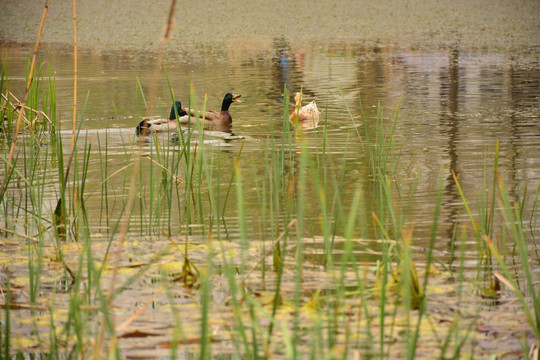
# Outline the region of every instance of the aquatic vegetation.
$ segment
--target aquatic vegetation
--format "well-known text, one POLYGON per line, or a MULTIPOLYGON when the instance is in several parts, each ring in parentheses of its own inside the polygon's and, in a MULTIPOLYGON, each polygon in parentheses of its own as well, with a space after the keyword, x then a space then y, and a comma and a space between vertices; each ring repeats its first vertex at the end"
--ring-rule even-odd
MULTIPOLYGON (((296 94, 293 114, 289 108, 289 89, 310 82, 295 82, 292 72, 309 71, 301 53, 290 65, 285 37, 272 56, 280 62, 272 76, 278 82, 257 87, 274 89, 265 98, 279 98, 282 108, 249 103, 249 110, 265 118, 264 129, 247 136, 233 134, 229 106, 241 96, 226 93, 220 112, 207 111, 208 96, 199 102, 192 82, 181 100, 188 106, 183 110, 163 61, 173 28, 176 0, 172 1, 157 57, 151 59, 155 77, 136 81, 136 109, 138 122, 121 129, 101 124, 97 130, 85 125, 86 98, 84 106, 78 100, 77 15, 73 0, 74 57, 73 88, 69 87, 70 130, 63 130, 56 104, 56 77, 35 64, 49 1, 45 7, 32 60, 27 62, 22 101, 12 93, 5 63, 0 78, 0 320, 0 357, 95 358, 161 357, 174 358, 408 358, 523 358, 538 351, 540 332, 540 292, 536 276, 539 258, 536 246, 539 188, 531 195, 517 174, 506 175, 499 165, 499 144, 486 146, 484 173, 472 175, 481 188, 480 196, 464 185, 465 168, 458 172, 453 163, 426 182, 417 160, 424 153, 397 136, 401 97, 388 117, 380 103, 365 112, 358 88, 325 85, 328 99, 316 98, 325 108, 321 112, 314 101, 302 107, 302 92, 296 94), (329 98, 341 98, 349 118, 334 120, 329 98), (170 108, 166 121, 143 120, 151 112, 170 108), (162 100, 160 85, 163 68, 170 96, 162 100), (430 187, 431 200, 417 201, 418 190, 430 187), (440 216, 448 205, 457 210, 444 220, 440 216), (451 224, 451 232, 440 232, 441 225, 451 224), (345 133, 341 143, 332 133, 345 133), (170 134, 159 136, 162 124, 170 134), (360 103, 350 109, 351 98, 360 103)), ((453 126, 457 122, 459 53, 452 45, 448 62, 448 79, 437 84, 437 91, 450 93, 448 110, 453 126)), ((520 77, 510 72, 502 77, 513 95, 521 92, 520 77)), ((391 54, 393 65, 409 61, 414 72, 416 58, 391 54)), ((384 69, 376 69, 375 83, 384 78, 384 69)), ((342 80, 352 75, 332 66, 342 80)), ((432 91, 431 82, 419 94, 432 91)), ((356 77, 364 73, 354 64, 356 77)), ((535 97, 537 87, 527 88, 535 97)), ((379 57, 378 49, 368 56, 379 57)), ((249 61, 240 70, 249 70, 249 61)))

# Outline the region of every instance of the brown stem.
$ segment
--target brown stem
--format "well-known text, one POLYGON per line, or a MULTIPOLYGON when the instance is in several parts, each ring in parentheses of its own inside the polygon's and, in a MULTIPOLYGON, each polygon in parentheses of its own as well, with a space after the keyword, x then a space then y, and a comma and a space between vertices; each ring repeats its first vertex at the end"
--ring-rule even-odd
POLYGON ((78 72, 77 45, 77 32, 76 9, 76 0, 73 0, 73 13, 74 35, 74 94, 73 107, 72 114, 73 112, 72 123, 72 133, 70 149, 70 154, 64 177, 64 190, 67 185, 69 174, 74 152, 75 142, 76 127, 77 105, 77 76, 78 72))
POLYGON ((157 62, 154 72, 153 77, 153 82, 150 95, 149 100, 147 111, 147 115, 148 115, 153 106, 153 101, 156 95, 160 69, 162 64, 164 50, 167 44, 171 37, 171 33, 173 28, 174 22, 173 18, 174 16, 174 12, 177 0, 172 0, 171 5, 169 9, 169 14, 167 20, 167 24, 165 30, 161 39, 161 44, 157 62))

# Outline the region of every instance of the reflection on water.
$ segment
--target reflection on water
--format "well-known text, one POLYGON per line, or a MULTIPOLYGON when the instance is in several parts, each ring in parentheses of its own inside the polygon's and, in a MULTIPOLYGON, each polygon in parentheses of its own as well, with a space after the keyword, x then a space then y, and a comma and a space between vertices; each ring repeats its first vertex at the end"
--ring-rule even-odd
MULTIPOLYGON (((415 223, 415 233, 422 240, 428 236, 439 174, 443 172, 444 182, 441 235, 448 240, 456 220, 464 216, 452 171, 457 174, 467 194, 484 192, 483 178, 492 163, 496 140, 500 141, 499 171, 515 196, 518 181, 536 185, 540 179, 540 137, 539 115, 540 73, 538 69, 526 70, 504 65, 500 54, 456 50, 419 52, 343 45, 335 46, 307 45, 295 48, 284 38, 275 38, 271 49, 221 53, 227 59, 210 57, 191 63, 185 54, 168 53, 165 64, 176 98, 186 102, 190 83, 194 86, 199 107, 203 104, 204 94, 208 95, 208 109, 218 109, 225 92, 242 93, 244 102, 231 107, 234 134, 245 137, 242 159, 246 176, 246 189, 257 189, 264 172, 264 154, 269 135, 281 134, 284 87, 290 94, 302 90, 306 99, 315 99, 328 123, 327 165, 329 169, 341 167, 345 145, 349 141, 347 157, 351 171, 343 186, 343 197, 349 200, 358 184, 368 186, 366 156, 357 139, 347 106, 358 123, 362 107, 371 122, 380 101, 385 117, 390 118, 398 101, 402 98, 395 141, 402 151, 398 176, 406 184, 420 177, 414 200, 411 221, 415 223)), ((137 86, 137 78, 145 95, 150 94, 156 54, 129 52, 103 53, 83 52, 79 56, 79 98, 87 94, 83 128, 99 133, 101 150, 106 148, 111 174, 131 150, 137 123, 145 114, 166 116, 171 103, 166 77, 161 75, 158 88, 159 98, 152 110, 147 111, 137 86), (105 132, 109 135, 106 141, 101 137, 105 132)), ((70 50, 47 46, 40 60, 45 63, 42 75, 52 74, 56 77, 57 100, 63 128, 69 128, 72 93, 72 55, 70 50)), ((28 48, 0 46, 0 56, 6 60, 12 90, 20 96, 24 87, 24 70, 28 48)), ((219 148, 224 179, 229 179, 231 163, 240 151, 241 141, 231 141, 219 148)), ((100 184, 103 158, 95 157, 89 175, 90 183, 100 184)), ((321 130, 307 131, 308 147, 320 152, 321 130)), ((246 200, 248 208, 258 206, 257 192, 248 192, 246 200)), ((235 209, 226 215, 234 219, 235 209)))

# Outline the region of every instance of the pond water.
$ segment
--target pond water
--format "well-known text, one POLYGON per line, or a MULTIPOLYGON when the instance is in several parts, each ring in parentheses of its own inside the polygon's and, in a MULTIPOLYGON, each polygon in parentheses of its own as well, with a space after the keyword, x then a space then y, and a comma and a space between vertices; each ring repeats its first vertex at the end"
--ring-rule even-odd
MULTIPOLYGON (((229 142, 221 147, 223 177, 228 179, 230 166, 243 146, 241 157, 246 178, 244 186, 248 189, 260 189, 269 137, 280 138, 282 131, 283 88, 287 87, 290 93, 302 90, 306 102, 315 99, 327 118, 327 167, 338 168, 342 162, 346 146, 349 171, 343 183, 344 198, 350 198, 359 184, 368 184, 367 174, 368 158, 347 109, 360 125, 361 104, 370 125, 374 125, 378 103, 387 122, 391 123, 397 105, 401 100, 395 138, 399 161, 397 177, 403 185, 406 195, 415 178, 419 179, 412 205, 409 221, 415 225, 415 241, 423 246, 429 233, 439 173, 444 177, 440 231, 441 243, 436 246, 443 248, 457 218, 464 217, 459 193, 451 174, 452 170, 457 174, 466 193, 473 197, 485 191, 483 177, 489 176, 494 157, 496 140, 500 143, 499 170, 513 196, 517 196, 518 182, 535 188, 540 180, 540 71, 536 65, 523 68, 512 66, 507 55, 489 52, 455 50, 435 51, 409 51, 390 48, 367 48, 351 45, 313 45, 293 48, 285 38, 276 38, 269 49, 212 51, 188 58, 184 53, 166 52, 164 63, 175 96, 186 105, 191 84, 199 104, 203 103, 204 94, 208 94, 208 109, 219 109, 224 93, 229 92, 242 94, 242 103, 232 105, 231 110, 234 120, 232 132, 246 138, 229 142)), ((125 150, 133 145, 136 124, 146 114, 167 116, 171 99, 164 70, 156 71, 157 55, 135 51, 95 52, 82 50, 79 55, 78 74, 79 112, 85 102, 82 126, 83 132, 94 138, 94 149, 98 136, 104 149, 106 133, 110 175, 124 165, 125 150), (147 98, 157 78, 156 99, 152 110, 145 110, 137 86, 139 81, 147 98)), ((45 44, 39 62, 44 64, 41 75, 55 74, 58 112, 67 142, 70 137, 73 84, 73 49, 45 44)), ((22 98, 23 76, 29 47, 4 45, 0 49, 0 56, 5 59, 12 91, 22 98)), ((101 173, 100 156, 93 156, 88 176, 90 192, 100 192, 101 173)), ((307 142, 314 152, 322 152, 322 127, 307 132, 307 142)), ((248 209, 259 207, 258 191, 247 191, 245 201, 248 209)), ((90 211, 101 212, 100 195, 88 197, 90 211)), ((226 215, 233 220, 237 215, 234 205, 226 215)), ((257 229, 258 219, 252 218, 249 222, 257 229)), ((232 225, 230 236, 234 239, 237 235, 232 225)), ((104 224, 95 220, 96 228, 104 224)))
MULTIPOLYGON (((300 322, 311 325, 314 317, 308 305, 320 296, 325 306, 342 301, 348 310, 344 322, 351 326, 359 344, 374 342, 361 329, 371 327, 378 336, 377 299, 370 291, 365 309, 358 299, 357 273, 348 268, 343 275, 324 267, 320 206, 316 192, 307 194, 303 211, 293 208, 279 219, 279 231, 264 231, 261 218, 261 199, 272 140, 280 146, 284 136, 284 87, 291 94, 301 90, 306 101, 316 100, 327 121, 315 129, 289 131, 299 154, 304 142, 313 155, 324 156, 324 172, 333 185, 345 165, 345 176, 339 190, 346 209, 350 207, 357 189, 363 190, 362 204, 367 210, 374 201, 361 112, 364 112, 369 135, 373 136, 379 106, 388 132, 399 105, 394 139, 397 163, 392 179, 404 205, 410 192, 415 188, 405 227, 415 227, 412 239, 419 268, 426 264, 423 249, 429 244, 439 180, 442 176, 441 211, 435 247, 438 259, 452 266, 451 241, 456 223, 470 223, 452 172, 456 173, 475 215, 478 211, 477 201, 490 187, 497 141, 500 146, 498 169, 513 201, 528 185, 524 216, 532 234, 538 234, 538 221, 527 217, 535 205, 535 192, 540 182, 540 65, 530 61, 519 67, 508 53, 474 50, 407 50, 389 47, 312 43, 293 46, 286 38, 276 37, 269 47, 205 49, 192 53, 166 51, 162 69, 156 69, 158 54, 146 51, 80 50, 78 60, 78 109, 82 131, 77 146, 81 152, 92 139, 84 201, 92 237, 91 251, 84 242, 67 242, 61 245, 69 267, 86 269, 85 251, 92 252, 97 265, 122 245, 109 237, 122 213, 131 179, 127 164, 132 156, 139 156, 139 143, 134 127, 146 115, 167 116, 172 103, 165 68, 176 98, 187 104, 191 87, 200 106, 208 95, 208 108, 218 110, 225 93, 242 94, 242 103, 231 105, 232 133, 242 138, 227 141, 209 134, 206 146, 213 169, 219 169, 219 197, 224 203, 237 157, 241 166, 245 217, 239 211, 233 185, 220 231, 225 241, 218 252, 204 235, 208 233, 209 219, 192 219, 189 257, 204 273, 212 253, 216 252, 209 313, 213 355, 239 359, 239 342, 223 258, 229 253, 243 284, 268 311, 278 275, 272 269, 268 240, 273 241, 293 217, 306 218, 304 258, 298 260, 296 242, 284 246, 285 272, 279 295, 283 323, 292 328, 290 301, 295 298, 298 265, 302 270, 300 322), (250 243, 242 248, 243 219, 250 243), (337 296, 340 280, 349 292, 337 296), (140 89, 153 108, 145 109, 140 89)), ((200 349, 201 299, 200 280, 194 289, 177 285, 184 258, 183 247, 168 247, 187 232, 177 213, 153 220, 157 210, 146 206, 150 179, 151 161, 142 163, 142 194, 137 193, 125 247, 118 260, 118 283, 129 283, 114 299, 118 344, 126 357, 169 357, 176 328, 169 304, 182 314, 184 358, 193 358, 200 349), (150 303, 151 307, 135 316, 134 312, 150 303), (171 233, 172 241, 162 234, 161 230, 171 233)), ((472 282, 465 282, 446 272, 430 282, 430 320, 441 334, 452 334, 454 312, 460 316, 460 327, 477 324, 471 352, 483 358, 500 350, 520 358, 523 333, 531 342, 534 337, 516 300, 487 301, 472 282)), ((35 255, 17 242, 5 240, 0 275, 13 273, 13 291, 19 302, 27 301, 31 264, 42 267, 38 310, 23 306, 12 313, 13 333, 21 349, 30 352, 39 351, 39 340, 26 334, 34 332, 47 339, 53 323, 65 323, 77 292, 60 261, 40 262, 57 257, 55 246, 48 244, 35 255)), ((45 43, 40 50, 40 79, 45 80, 50 72, 55 78, 57 106, 65 154, 69 149, 73 95, 73 48, 45 43)), ((381 242, 364 238, 372 234, 372 221, 357 221, 354 232, 353 264, 365 266, 363 282, 377 290, 375 263, 381 259, 381 242)), ((0 43, 0 57, 5 61, 11 92, 23 98, 25 69, 31 46, 0 43)), ((102 328, 95 304, 100 303, 90 275, 84 279, 88 333, 96 340, 102 328)), ((469 246, 463 256, 464 276, 485 283, 477 273, 478 249, 470 228, 469 246)), ((53 213, 58 197, 58 178, 53 165, 44 181, 46 213, 53 213)), ((418 355, 429 358, 442 342, 434 330, 418 348, 418 355)), ((14 200, 7 214, 18 233, 26 233, 26 223, 15 215, 18 210, 14 200)), ((332 254, 337 265, 346 245, 339 227, 332 254)), ((267 314, 259 313, 250 324, 263 334, 269 326, 267 314)), ((278 331, 270 352, 277 358, 286 358, 278 331)), ((156 138, 142 143, 143 157, 155 157, 156 138)), ((157 140, 176 157, 179 145, 160 135, 157 140)), ((312 336, 310 325, 306 325, 301 339, 306 355, 312 336)), ((103 267, 101 290, 106 288, 113 277, 111 267, 103 267)), ((282 170, 298 173, 299 155, 282 170)), ((348 344, 343 331, 336 329, 336 344, 348 344)), ((403 358, 405 351, 393 348, 390 357, 403 358)), ((351 356, 371 353, 358 345, 351 356)), ((55 152, 46 136, 41 148, 55 152)), ((74 161, 80 174, 83 162, 82 155, 74 161)), ((398 325, 393 339, 403 336, 398 325)), ((176 174, 182 179, 187 177, 181 168, 176 174)), ((243 303, 244 319, 250 318, 243 303)), ((323 321, 315 326, 332 327, 323 321)), ((36 236, 36 229, 30 229, 29 236, 36 236)), ((339 355, 340 347, 330 349, 339 355)), ((7 154, 4 141, 0 147, 7 154)), ((539 266, 532 265, 535 275, 539 266)))

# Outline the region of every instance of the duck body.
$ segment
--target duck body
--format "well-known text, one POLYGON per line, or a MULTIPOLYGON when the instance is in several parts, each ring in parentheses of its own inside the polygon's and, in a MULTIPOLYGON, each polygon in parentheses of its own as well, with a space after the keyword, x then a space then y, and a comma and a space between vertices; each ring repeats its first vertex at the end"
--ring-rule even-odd
POLYGON ((183 123, 189 120, 189 116, 187 112, 182 109, 181 101, 177 101, 172 105, 170 114, 168 119, 154 119, 148 118, 144 119, 137 125, 136 130, 136 134, 139 136, 146 136, 154 132, 169 132, 174 131, 178 129, 178 123, 183 123), (178 114, 178 120, 177 122, 176 114, 178 114))
POLYGON ((193 118, 200 121, 204 121, 205 125, 219 125, 217 126, 232 125, 232 117, 229 111, 230 105, 234 102, 242 102, 238 99, 242 96, 240 95, 234 95, 231 93, 227 93, 224 98, 222 104, 221 111, 219 112, 211 110, 207 110, 203 116, 199 113, 192 109, 185 109, 193 118))
POLYGON ((320 119, 321 113, 318 109, 315 100, 311 101, 308 105, 302 106, 302 93, 295 93, 295 109, 290 115, 289 119, 292 124, 296 124, 304 122, 311 122, 316 126, 320 119))

